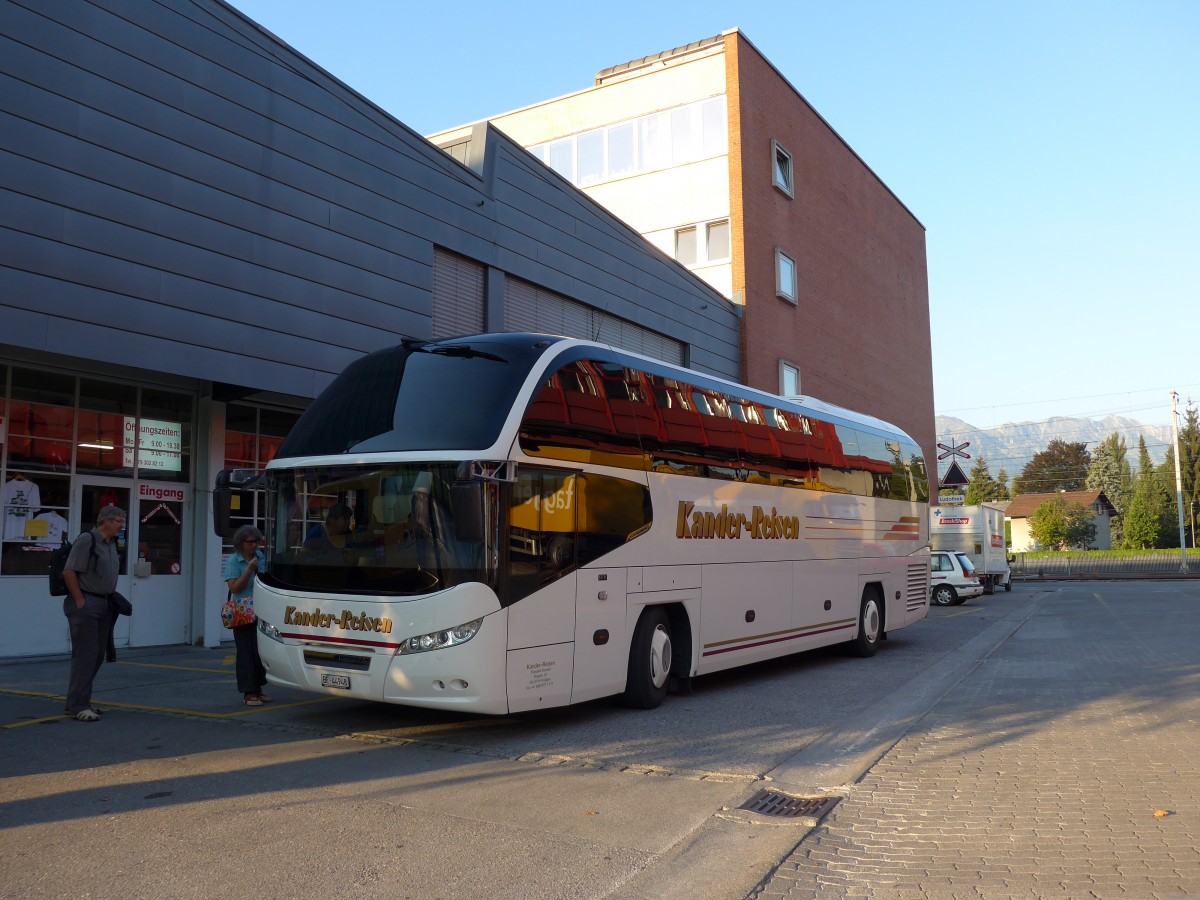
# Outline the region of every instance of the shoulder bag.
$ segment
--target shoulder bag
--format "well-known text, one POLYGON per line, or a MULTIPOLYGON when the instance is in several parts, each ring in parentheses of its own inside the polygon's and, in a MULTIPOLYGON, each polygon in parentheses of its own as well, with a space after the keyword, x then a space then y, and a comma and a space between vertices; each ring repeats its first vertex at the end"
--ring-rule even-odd
POLYGON ((224 627, 231 629, 255 623, 256 617, 253 608, 253 597, 234 598, 230 591, 222 608, 221 617, 224 627))

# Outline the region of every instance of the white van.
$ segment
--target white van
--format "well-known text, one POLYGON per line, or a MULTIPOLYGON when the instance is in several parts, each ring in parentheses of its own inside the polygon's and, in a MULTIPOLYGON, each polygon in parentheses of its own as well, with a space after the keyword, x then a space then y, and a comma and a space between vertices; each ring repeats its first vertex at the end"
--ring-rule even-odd
POLYGON ((931 603, 942 606, 956 605, 968 599, 980 596, 984 590, 971 559, 964 552, 933 551, 931 555, 931 603))

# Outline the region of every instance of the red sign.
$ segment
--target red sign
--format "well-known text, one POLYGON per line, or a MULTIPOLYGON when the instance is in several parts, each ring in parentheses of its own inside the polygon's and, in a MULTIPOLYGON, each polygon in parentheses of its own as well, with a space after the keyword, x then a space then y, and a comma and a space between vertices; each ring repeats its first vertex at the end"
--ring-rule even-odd
POLYGON ((939 519, 939 524, 944 525, 962 525, 969 524, 970 519, 965 517, 957 517, 955 518, 943 518, 939 519))
POLYGON ((138 495, 139 499, 149 499, 163 501, 183 502, 185 498, 185 488, 181 486, 167 485, 143 482, 139 484, 138 495))

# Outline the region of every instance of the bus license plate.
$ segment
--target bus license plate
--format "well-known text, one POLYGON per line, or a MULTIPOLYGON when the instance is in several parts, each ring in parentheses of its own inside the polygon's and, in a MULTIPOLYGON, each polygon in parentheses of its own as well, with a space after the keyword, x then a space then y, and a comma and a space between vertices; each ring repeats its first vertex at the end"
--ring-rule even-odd
POLYGON ((350 677, 345 675, 331 674, 321 674, 321 686, 325 687, 350 690, 351 686, 350 677))

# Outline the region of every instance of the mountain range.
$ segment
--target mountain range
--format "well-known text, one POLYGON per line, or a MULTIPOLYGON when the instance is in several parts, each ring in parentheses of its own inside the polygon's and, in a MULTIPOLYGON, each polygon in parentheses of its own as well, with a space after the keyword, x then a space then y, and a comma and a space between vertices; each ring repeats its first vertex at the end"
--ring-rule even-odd
MULTIPOLYGON (((1146 425, 1125 417, 1109 416, 1100 419, 1055 417, 1033 422, 1010 423, 982 430, 956 417, 938 415, 934 418, 938 444, 957 447, 969 442, 964 451, 970 455, 969 459, 951 456, 937 462, 939 482, 944 475, 952 460, 956 460, 967 477, 980 457, 987 461, 989 473, 995 479, 1004 468, 1009 486, 1035 454, 1045 449, 1051 440, 1058 439, 1068 442, 1085 442, 1090 451, 1115 432, 1123 436, 1127 447, 1126 460, 1137 471, 1139 437, 1144 437, 1151 459, 1157 464, 1162 462, 1172 441, 1172 428, 1168 425, 1146 425)), ((938 455, 946 450, 939 446, 938 455)))

